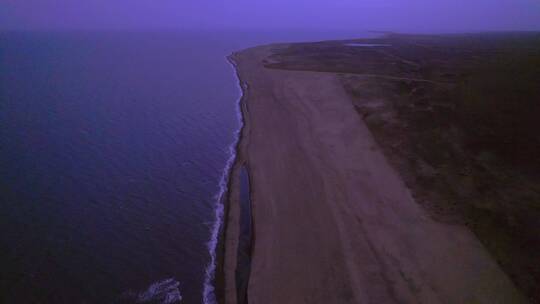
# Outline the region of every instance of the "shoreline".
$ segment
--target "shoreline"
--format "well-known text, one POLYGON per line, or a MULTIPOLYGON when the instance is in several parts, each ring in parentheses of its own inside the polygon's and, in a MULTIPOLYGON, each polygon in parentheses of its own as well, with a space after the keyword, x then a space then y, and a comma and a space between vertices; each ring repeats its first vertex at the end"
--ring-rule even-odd
POLYGON ((244 115, 242 111, 242 101, 244 94, 244 90, 236 64, 230 55, 225 58, 232 68, 236 77, 240 95, 236 104, 236 112, 239 124, 239 128, 235 132, 235 138, 233 143, 229 147, 230 156, 223 171, 222 177, 220 181, 220 190, 216 196, 215 222, 211 230, 211 235, 210 239, 207 243, 211 259, 205 269, 205 280, 203 286, 203 304, 223 303, 224 273, 225 232, 228 226, 229 200, 233 181, 233 177, 237 167, 239 146, 242 140, 242 133, 245 126, 244 115))
MULTIPOLYGON (((217 251, 218 256, 214 281, 216 300, 217 303, 226 303, 232 294, 236 295, 235 291, 230 291, 231 287, 236 291, 236 286, 230 286, 230 282, 235 280, 231 276, 231 268, 230 263, 236 264, 236 259, 229 261, 228 256, 229 250, 236 252, 237 245, 239 238, 239 231, 235 229, 228 231, 229 228, 237 224, 235 216, 231 218, 231 208, 233 213, 238 212, 238 206, 232 203, 234 197, 238 197, 240 187, 239 175, 242 169, 249 171, 248 167, 243 156, 245 152, 242 146, 245 145, 245 137, 244 133, 247 132, 248 124, 246 123, 247 107, 245 100, 248 88, 246 83, 242 79, 235 60, 236 52, 225 57, 234 70, 235 75, 240 93, 237 103, 237 113, 240 124, 240 128, 236 131, 237 139, 234 145, 234 160, 228 172, 228 177, 227 190, 223 198, 223 203, 224 209, 217 251)), ((234 270, 237 267, 232 266, 234 270)), ((236 296, 234 301, 236 304, 236 296)))
POLYGON ((239 170, 247 165, 250 171, 254 238, 250 279, 248 283, 248 301, 259 303, 327 303, 331 302, 350 303, 368 302, 387 303, 403 302, 408 303, 463 303, 467 302, 498 303, 522 303, 523 298, 474 236, 466 229, 433 221, 416 203, 395 170, 391 167, 367 128, 357 114, 335 73, 270 69, 264 66, 273 61, 269 56, 286 45, 277 44, 247 49, 233 54, 243 95, 240 101, 244 122, 237 151, 237 157, 231 173, 224 229, 223 278, 223 303, 238 303, 235 278, 239 235, 239 170))
POLYGON ((235 271, 237 264, 237 250, 240 237, 239 221, 240 221, 239 199, 240 193, 240 173, 243 168, 249 172, 249 167, 245 159, 245 147, 247 144, 246 135, 249 131, 249 125, 247 121, 247 106, 246 99, 248 95, 248 85, 243 80, 239 72, 236 60, 237 53, 235 51, 226 58, 234 68, 238 86, 241 92, 238 102, 238 111, 241 122, 241 126, 238 132, 238 140, 235 147, 235 160, 230 172, 227 196, 225 202, 225 210, 221 237, 220 239, 222 244, 221 248, 220 271, 219 281, 216 285, 220 292, 218 303, 237 303, 236 296, 237 292, 236 285, 235 271))

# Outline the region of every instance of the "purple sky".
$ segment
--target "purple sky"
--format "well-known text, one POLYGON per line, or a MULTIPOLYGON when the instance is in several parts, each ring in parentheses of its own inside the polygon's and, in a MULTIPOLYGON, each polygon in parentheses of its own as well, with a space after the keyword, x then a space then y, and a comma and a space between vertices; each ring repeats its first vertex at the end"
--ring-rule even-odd
POLYGON ((439 31, 516 30, 540 30, 540 0, 323 0, 199 0, 0 0, 0 29, 103 29, 190 28, 237 28, 256 29, 295 28, 381 30, 434 32, 439 31))

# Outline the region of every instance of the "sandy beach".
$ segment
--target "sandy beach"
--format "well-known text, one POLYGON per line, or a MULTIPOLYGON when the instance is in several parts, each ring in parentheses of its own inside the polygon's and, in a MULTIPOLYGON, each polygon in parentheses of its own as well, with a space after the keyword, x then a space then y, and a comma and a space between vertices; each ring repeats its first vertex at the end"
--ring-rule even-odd
POLYGON ((509 279, 472 233, 462 226, 435 222, 415 201, 397 172, 389 163, 356 110, 335 73, 266 69, 263 63, 280 44, 249 49, 232 55, 245 90, 242 105, 245 123, 231 180, 224 244, 224 303, 238 303, 236 280, 240 214, 238 174, 241 167, 246 166, 250 176, 253 229, 251 268, 247 291, 247 302, 254 303, 521 303, 526 302, 509 279))

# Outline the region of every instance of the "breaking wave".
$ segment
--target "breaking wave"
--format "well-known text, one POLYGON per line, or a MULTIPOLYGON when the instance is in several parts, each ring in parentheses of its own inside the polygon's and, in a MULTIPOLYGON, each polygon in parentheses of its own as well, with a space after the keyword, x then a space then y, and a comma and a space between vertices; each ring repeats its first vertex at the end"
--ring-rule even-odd
POLYGON ((216 267, 216 251, 219 240, 219 236, 223 220, 224 212, 224 201, 227 190, 230 174, 236 158, 236 149, 244 123, 241 108, 241 101, 243 93, 242 87, 237 72, 235 62, 229 59, 229 62, 233 68, 238 81, 238 87, 240 91, 240 96, 237 103, 236 112, 238 120, 240 124, 239 128, 235 131, 233 143, 229 146, 229 156, 221 177, 219 184, 219 190, 215 197, 215 218, 212 226, 210 239, 207 244, 210 256, 210 260, 205 271, 205 278, 203 290, 203 304, 213 304, 217 303, 214 284, 216 267))
POLYGON ((150 285, 145 291, 139 292, 127 292, 122 295, 120 303, 154 304, 177 304, 182 301, 182 297, 180 291, 180 283, 173 278, 169 278, 161 281, 156 282, 150 285))

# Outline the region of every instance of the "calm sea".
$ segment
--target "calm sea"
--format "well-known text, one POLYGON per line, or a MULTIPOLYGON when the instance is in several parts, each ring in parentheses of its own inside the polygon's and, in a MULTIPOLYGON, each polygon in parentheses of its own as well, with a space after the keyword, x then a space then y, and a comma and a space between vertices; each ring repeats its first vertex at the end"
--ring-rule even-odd
POLYGON ((305 32, 261 33, 203 32, 3 32, 0 36, 0 303, 178 303, 212 302, 213 229, 219 224, 219 196, 226 166, 240 125, 237 112, 240 93, 234 71, 225 57, 234 50, 262 43, 281 41, 333 39, 360 36, 366 33, 309 33, 305 32))

